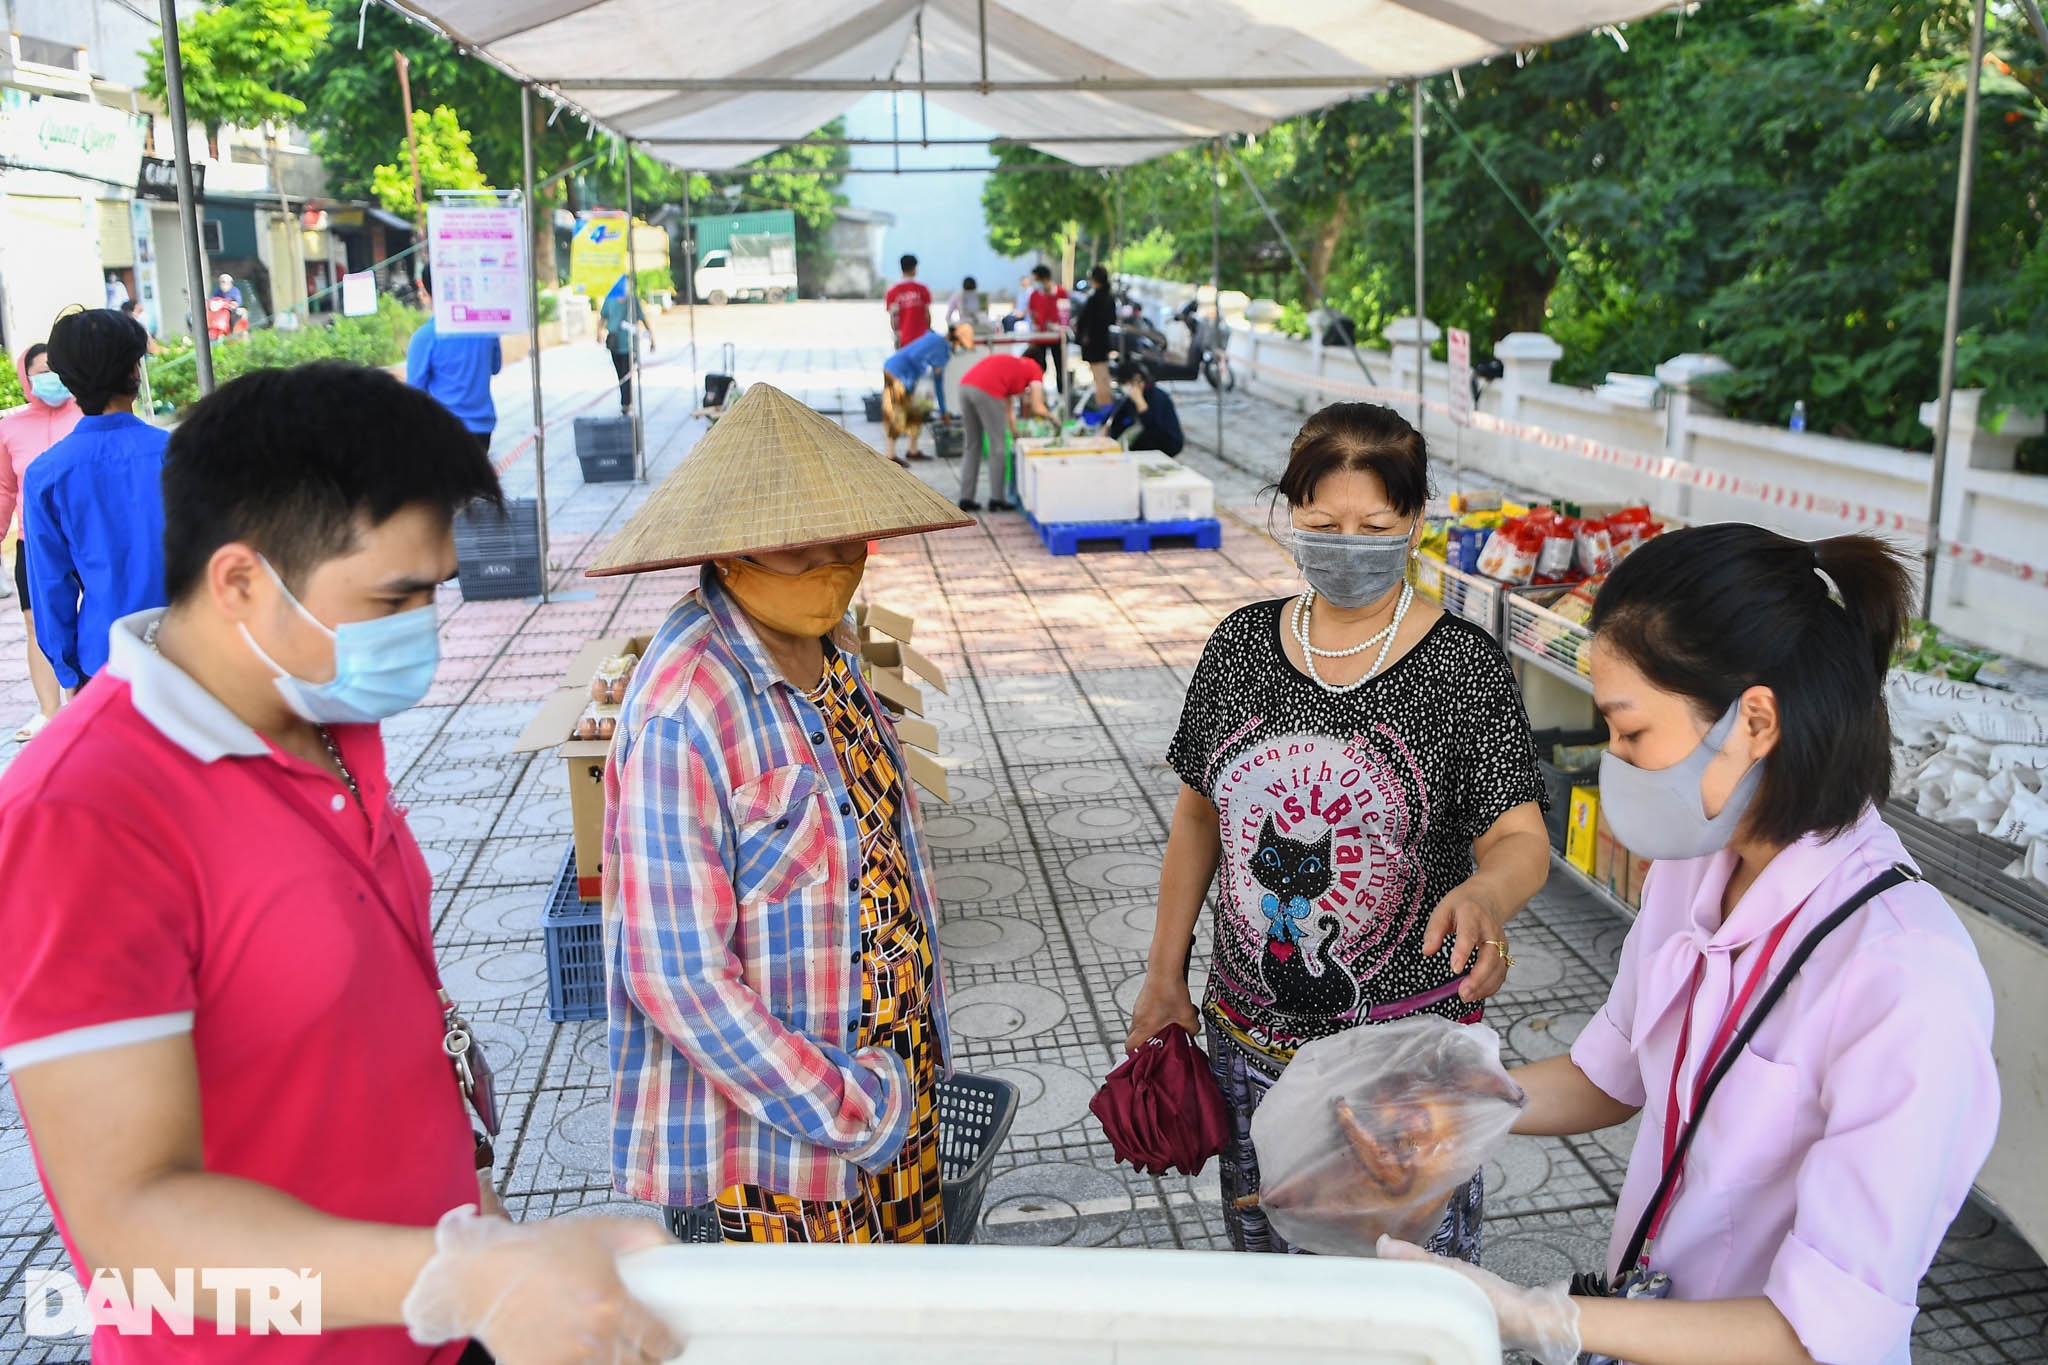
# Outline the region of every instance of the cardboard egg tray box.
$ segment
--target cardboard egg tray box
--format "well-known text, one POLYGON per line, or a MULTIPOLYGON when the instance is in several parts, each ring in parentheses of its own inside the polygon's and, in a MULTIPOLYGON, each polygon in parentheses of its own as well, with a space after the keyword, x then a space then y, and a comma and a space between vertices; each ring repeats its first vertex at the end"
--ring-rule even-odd
MULTIPOLYGON (((513 752, 530 753, 556 749, 564 767, 570 802, 579 898, 600 899, 604 803, 603 775, 611 739, 575 739, 576 723, 592 703, 590 682, 607 660, 629 653, 645 657, 651 635, 602 637, 588 642, 565 673, 557 691, 538 710, 513 746, 513 752)), ((944 769, 937 761, 937 729, 923 718, 924 694, 912 676, 945 692, 944 672, 910 645, 915 619, 887 608, 862 604, 855 612, 869 684, 894 717, 909 776, 939 801, 950 801, 944 769)))

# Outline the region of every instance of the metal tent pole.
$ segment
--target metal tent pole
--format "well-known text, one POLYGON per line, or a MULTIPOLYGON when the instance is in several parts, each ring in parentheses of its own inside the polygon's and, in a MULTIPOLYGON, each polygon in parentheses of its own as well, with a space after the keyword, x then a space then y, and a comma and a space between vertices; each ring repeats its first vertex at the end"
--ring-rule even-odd
POLYGON ((194 192, 180 46, 175 0, 160 0, 164 73, 171 126, 178 203, 188 285, 190 326, 195 346, 194 357, 198 388, 202 397, 213 392, 215 381, 205 307, 207 297, 198 209, 194 192))
POLYGON ((523 165, 522 197, 529 318, 528 337, 529 341, 528 362, 531 388, 536 492, 541 569, 541 601, 546 604, 550 595, 549 544, 549 515, 546 490, 546 450, 541 371, 537 265, 534 241, 538 212, 535 202, 535 160, 532 129, 531 87, 521 85, 521 109, 523 165))
MULTIPOLYGON (((1210 345, 1220 348, 1222 335, 1220 273, 1220 216, 1223 140, 1218 138, 1212 146, 1212 309, 1214 328, 1210 345)), ((1216 366, 1216 377, 1213 385, 1215 396, 1216 453, 1220 459, 1224 453, 1224 420, 1221 363, 1219 356, 1216 366)), ((1196 345, 1194 359, 1199 366, 1201 348, 1196 345)))
POLYGON ((637 268, 634 245, 635 198, 633 148, 631 140, 624 140, 626 223, 626 279, 629 343, 631 348, 632 432, 636 478, 645 480, 646 472, 642 416, 645 405, 645 396, 642 384, 639 334, 644 321, 644 314, 638 291, 637 268))
POLYGON ((1415 428, 1421 433, 1425 419, 1425 363, 1427 355, 1425 332, 1425 283, 1424 170, 1422 80, 1418 78, 1411 83, 1411 119, 1413 135, 1414 265, 1415 324, 1417 349, 1416 366, 1417 401, 1415 428))
POLYGON ((684 170, 683 175, 683 218, 682 223, 685 265, 686 306, 689 330, 689 359, 692 391, 698 401, 694 406, 701 404, 702 396, 697 389, 702 371, 698 358, 694 282, 696 255, 692 223, 690 195, 690 171, 684 170))
POLYGON ((1936 574, 1941 542, 1946 457, 1949 449, 1962 290, 1964 284, 1971 197, 1978 125, 1980 78, 1983 59, 1987 0, 1974 0, 1962 143, 1959 161, 1947 297, 1930 484, 1927 539, 1925 544, 1922 592, 1923 619, 1933 619, 1936 574))

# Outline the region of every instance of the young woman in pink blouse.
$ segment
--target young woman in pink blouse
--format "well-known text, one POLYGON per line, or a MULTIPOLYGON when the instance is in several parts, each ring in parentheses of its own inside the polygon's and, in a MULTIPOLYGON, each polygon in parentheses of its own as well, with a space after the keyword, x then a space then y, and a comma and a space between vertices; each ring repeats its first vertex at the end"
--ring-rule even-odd
MULTIPOLYGON (((1591 662, 1596 702, 1613 734, 1602 772, 1603 807, 1619 842, 1656 859, 1609 998, 1570 1051, 1517 1072, 1530 1100, 1517 1131, 1549 1135, 1588 1133, 1642 1115, 1616 1217, 1607 1270, 1631 1298, 1572 1294, 1573 1284, 1526 1289, 1467 1265, 1498 1308, 1505 1343, 1561 1365, 1580 1352, 1650 1365, 1810 1362, 1907 1365, 1919 1282, 1993 1143, 1998 1115, 1990 991, 1971 941, 1940 893, 1911 876, 1887 875, 1909 857, 1878 811, 1891 786, 1890 730, 1881 688, 1912 590, 1900 558, 1880 541, 1856 535, 1809 544, 1740 524, 1674 531, 1635 552, 1598 597, 1591 662), (1700 1086, 1731 1055, 1689 1144, 1676 1151, 1700 1104, 1700 1086), (1869 894, 1798 961, 1805 943, 1859 893, 1869 894), (1781 974, 1790 980, 1744 1045, 1739 1028, 1770 1001, 1781 974), (1654 1198, 1669 1166, 1677 1170, 1666 1199, 1654 1198)), ((1382 1253, 1411 1258, 1416 1250, 1388 1242, 1382 1253)))

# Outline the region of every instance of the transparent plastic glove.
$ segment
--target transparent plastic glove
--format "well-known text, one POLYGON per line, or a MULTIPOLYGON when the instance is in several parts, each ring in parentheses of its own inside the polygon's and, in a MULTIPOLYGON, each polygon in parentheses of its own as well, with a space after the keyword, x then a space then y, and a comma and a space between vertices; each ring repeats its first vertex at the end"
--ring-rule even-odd
POLYGON ((478 1214, 473 1205, 446 1213, 436 1228, 436 1255, 424 1266, 402 1305, 402 1317, 414 1341, 426 1346, 473 1337, 482 1343, 501 1365, 639 1365, 671 1359, 683 1348, 662 1322, 630 1296, 615 1270, 618 1255, 671 1241, 657 1224, 625 1217, 574 1217, 520 1224, 478 1214))
POLYGON ((1580 1351, 1579 1306, 1569 1297, 1567 1280, 1536 1289, 1520 1286, 1461 1260, 1437 1256, 1416 1245, 1383 1235, 1377 1243, 1377 1254, 1382 1259, 1428 1262, 1447 1267, 1476 1284, 1487 1296, 1496 1312, 1503 1348, 1525 1351, 1543 1365, 1573 1365, 1580 1351))

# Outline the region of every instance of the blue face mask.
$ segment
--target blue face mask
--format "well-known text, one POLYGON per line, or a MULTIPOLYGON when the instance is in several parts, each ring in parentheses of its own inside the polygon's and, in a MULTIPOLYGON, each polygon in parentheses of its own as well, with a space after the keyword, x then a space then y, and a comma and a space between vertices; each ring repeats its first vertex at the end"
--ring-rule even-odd
POLYGON ((39 401, 49 406, 61 406, 72 399, 72 394, 57 375, 48 370, 29 377, 30 390, 39 401))
POLYGON ((388 616, 329 628, 304 608, 266 560, 264 566, 298 613, 335 642, 335 677, 326 683, 312 683, 290 674, 259 647, 245 625, 238 627, 251 649, 276 675, 275 684, 291 711, 313 724, 373 723, 418 705, 432 685, 438 661, 438 618, 433 604, 388 616))

